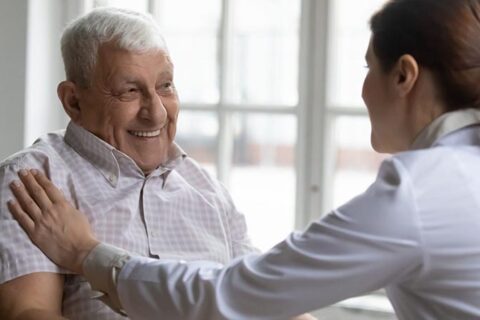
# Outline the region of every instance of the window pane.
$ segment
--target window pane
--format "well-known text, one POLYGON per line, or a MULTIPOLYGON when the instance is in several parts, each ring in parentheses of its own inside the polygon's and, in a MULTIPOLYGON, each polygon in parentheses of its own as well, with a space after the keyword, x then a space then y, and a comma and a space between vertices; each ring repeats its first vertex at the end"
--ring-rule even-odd
POLYGON ((217 116, 211 112, 207 112, 187 111, 185 110, 180 112, 177 126, 176 143, 191 157, 203 165, 212 176, 216 176, 215 162, 217 151, 217 145, 218 123, 217 116))
POLYGON ((233 35, 232 44, 232 64, 230 69, 232 73, 229 78, 231 87, 227 91, 227 100, 236 103, 243 103, 292 106, 297 104, 298 96, 297 88, 298 70, 298 51, 300 4, 300 0, 237 0, 232 2, 233 35))
POLYGON ((234 127, 234 149, 233 166, 230 177, 230 190, 239 210, 245 214, 250 234, 255 245, 261 249, 268 249, 287 235, 294 228, 295 190, 295 162, 296 120, 294 116, 286 115, 257 115, 235 114, 233 119, 234 127))
POLYGON ((128 0, 94 0, 94 7, 109 6, 119 7, 142 12, 147 12, 148 8, 148 1, 146 0, 138 0, 134 1, 128 0))
POLYGON ((367 48, 370 36, 369 21, 370 17, 386 0, 336 0, 328 2, 331 4, 330 13, 331 18, 329 39, 328 58, 329 62, 328 65, 327 99, 329 106, 350 107, 354 106, 361 107, 364 105, 361 96, 361 89, 366 72, 364 56, 367 48))
POLYGON ((154 14, 161 27, 168 45, 175 67, 175 82, 180 98, 183 102, 202 103, 215 103, 219 101, 217 53, 218 39, 218 29, 220 24, 221 10, 221 0, 165 0, 157 2, 154 14))
POLYGON ((364 191, 375 179, 381 161, 388 155, 376 153, 371 147, 370 142, 370 123, 368 117, 353 117, 341 116, 336 119, 334 131, 335 151, 334 191, 333 196, 333 207, 338 207, 364 191))

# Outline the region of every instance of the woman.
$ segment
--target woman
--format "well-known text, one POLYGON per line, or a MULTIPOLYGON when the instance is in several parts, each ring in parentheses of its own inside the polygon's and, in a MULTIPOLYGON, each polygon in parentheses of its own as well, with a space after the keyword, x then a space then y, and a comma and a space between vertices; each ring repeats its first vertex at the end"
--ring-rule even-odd
POLYGON ((385 287, 399 319, 480 319, 480 174, 480 139, 480 0, 391 0, 371 18, 372 37, 366 55, 369 71, 364 83, 363 97, 368 109, 372 127, 371 139, 374 150, 395 154, 381 165, 376 181, 365 192, 318 221, 313 222, 303 233, 294 233, 265 254, 245 256, 224 267, 208 262, 155 261, 131 256, 124 251, 98 243, 82 214, 72 207, 46 178, 37 172, 22 171, 20 177, 26 189, 19 183, 11 185, 18 202, 9 202, 9 208, 35 243, 57 263, 85 276, 94 286, 107 294, 106 300, 117 309, 121 307, 133 318, 150 319, 160 316, 170 319, 282 319, 307 311, 323 307, 343 299, 385 287))

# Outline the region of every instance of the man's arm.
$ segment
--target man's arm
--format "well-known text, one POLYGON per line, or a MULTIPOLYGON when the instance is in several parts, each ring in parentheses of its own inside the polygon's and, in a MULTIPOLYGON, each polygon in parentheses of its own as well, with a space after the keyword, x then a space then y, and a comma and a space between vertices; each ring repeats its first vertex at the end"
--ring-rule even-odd
POLYGON ((39 272, 23 276, 4 283, 0 285, 0 319, 11 320, 45 320, 66 319, 61 316, 61 310, 64 280, 64 276, 59 274, 43 272, 39 272))

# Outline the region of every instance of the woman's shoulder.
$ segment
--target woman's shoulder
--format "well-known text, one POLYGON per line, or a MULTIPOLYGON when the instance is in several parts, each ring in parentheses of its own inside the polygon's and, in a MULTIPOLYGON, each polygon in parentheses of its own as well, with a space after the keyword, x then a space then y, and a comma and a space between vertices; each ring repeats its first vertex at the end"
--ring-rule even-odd
POLYGON ((413 172, 426 170, 430 171, 433 169, 437 168, 443 164, 447 165, 452 163, 458 156, 458 151, 455 147, 447 146, 438 146, 435 147, 424 149, 406 151, 395 154, 385 160, 384 162, 394 162, 403 167, 406 171, 413 172))

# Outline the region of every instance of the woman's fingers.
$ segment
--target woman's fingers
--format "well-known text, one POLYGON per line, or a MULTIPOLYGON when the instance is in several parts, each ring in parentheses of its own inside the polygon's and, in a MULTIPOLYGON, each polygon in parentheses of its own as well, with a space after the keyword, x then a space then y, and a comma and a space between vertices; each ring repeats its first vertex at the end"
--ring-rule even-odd
POLYGON ((39 185, 41 186, 50 200, 51 202, 55 203, 64 200, 64 196, 62 192, 42 173, 35 169, 30 170, 30 171, 39 185))
POLYGON ((30 235, 32 234, 35 228, 35 224, 31 217, 25 212, 19 204, 18 202, 11 200, 7 202, 7 204, 10 211, 14 217, 20 224, 29 236, 30 235))
POLYGON ((30 196, 35 202, 42 211, 51 207, 52 202, 46 193, 44 189, 37 181, 30 171, 25 169, 19 170, 19 176, 30 196))
POLYGON ((10 185, 12 192, 17 200, 18 204, 25 213, 29 215, 33 222, 37 221, 42 217, 42 212, 40 208, 34 200, 30 196, 26 188, 18 181, 13 181, 10 185))

